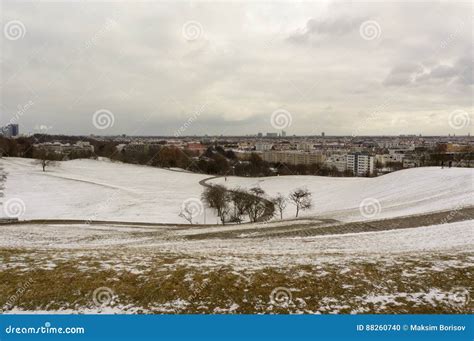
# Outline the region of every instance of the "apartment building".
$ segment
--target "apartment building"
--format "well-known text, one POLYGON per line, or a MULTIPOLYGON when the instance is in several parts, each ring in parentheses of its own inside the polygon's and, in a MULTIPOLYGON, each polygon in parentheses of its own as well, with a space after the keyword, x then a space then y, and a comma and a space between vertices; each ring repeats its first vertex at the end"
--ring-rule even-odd
POLYGON ((347 155, 347 169, 352 171, 354 175, 359 176, 364 176, 368 174, 373 174, 374 170, 374 157, 370 155, 361 153, 352 153, 347 155))
POLYGON ((297 144, 297 150, 310 151, 315 148, 313 143, 303 142, 297 144))
POLYGON ((200 143, 196 142, 189 142, 191 143, 187 143, 186 148, 187 149, 198 153, 198 155, 202 155, 206 150, 208 148, 204 145, 200 143))
POLYGON ((313 153, 293 151, 265 151, 261 154, 264 161, 272 163, 285 163, 294 165, 303 164, 309 164, 320 163, 324 162, 325 158, 324 154, 318 153, 313 153))
POLYGON ((345 154, 331 154, 325 161, 326 165, 329 167, 336 167, 338 171, 343 172, 347 170, 347 155, 345 154))
POLYGON ((405 154, 397 153, 394 153, 390 154, 379 154, 375 156, 375 161, 383 166, 384 166, 389 162, 403 162, 403 160, 405 156, 405 154))
POLYGON ((271 150, 273 146, 273 144, 261 142, 257 142, 255 145, 256 152, 257 151, 264 151, 271 150))
POLYGON ((74 144, 57 142, 48 142, 36 144, 33 145, 34 148, 44 150, 48 152, 59 154, 75 152, 90 152, 90 153, 94 152, 94 146, 88 142, 84 141, 79 141, 74 144))

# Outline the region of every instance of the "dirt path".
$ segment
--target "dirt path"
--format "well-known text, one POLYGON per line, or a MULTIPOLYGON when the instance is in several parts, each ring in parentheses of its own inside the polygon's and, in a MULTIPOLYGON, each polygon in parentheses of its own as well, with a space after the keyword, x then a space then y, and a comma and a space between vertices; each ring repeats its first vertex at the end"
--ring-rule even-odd
POLYGON ((187 239, 209 239, 213 238, 220 239, 245 238, 264 238, 297 237, 301 237, 355 233, 368 232, 374 232, 398 229, 413 228, 424 226, 436 225, 474 219, 474 206, 454 210, 394 218, 380 220, 361 222, 342 223, 332 219, 321 219, 317 221, 309 223, 299 224, 295 221, 291 224, 285 225, 265 227, 265 224, 261 224, 252 229, 237 229, 225 231, 211 232, 186 236, 187 239))

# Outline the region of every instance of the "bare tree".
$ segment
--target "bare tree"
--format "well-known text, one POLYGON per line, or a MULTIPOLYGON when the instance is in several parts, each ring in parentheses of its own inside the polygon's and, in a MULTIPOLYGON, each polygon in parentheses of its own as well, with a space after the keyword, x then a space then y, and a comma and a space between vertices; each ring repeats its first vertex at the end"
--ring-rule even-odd
POLYGON ((192 211, 188 206, 184 206, 186 207, 183 207, 178 215, 178 216, 183 218, 188 221, 192 226, 193 222, 194 221, 192 221, 194 213, 192 211))
POLYGON ((299 188, 301 189, 297 189, 290 193, 289 200, 290 198, 290 202, 296 206, 296 217, 298 217, 299 211, 308 209, 312 207, 312 203, 311 198, 312 194, 307 189, 299 188))
POLYGON ((250 193, 247 194, 245 201, 246 201, 245 208, 251 222, 256 222, 259 217, 264 214, 265 210, 266 210, 265 199, 263 199, 264 192, 265 191, 258 187, 254 187, 249 190, 250 193))
POLYGON ((277 209, 279 213, 281 221, 283 218, 283 213, 286 207, 287 207, 288 199, 280 193, 278 193, 276 197, 273 199, 273 203, 274 205, 277 209))
POLYGON ((202 194, 202 198, 205 203, 211 208, 215 209, 223 225, 224 226, 231 208, 229 204, 231 200, 228 190, 224 186, 220 185, 212 185, 214 186, 207 187, 202 194))
POLYGON ((233 205, 234 212, 232 216, 231 221, 239 223, 243 220, 241 218, 246 212, 246 206, 248 202, 247 198, 249 194, 243 190, 239 189, 238 189, 231 191, 231 197, 233 205))
POLYGON ((43 173, 44 172, 46 171, 46 167, 56 165, 56 163, 54 160, 54 155, 42 149, 37 153, 37 158, 36 163, 42 166, 43 173))

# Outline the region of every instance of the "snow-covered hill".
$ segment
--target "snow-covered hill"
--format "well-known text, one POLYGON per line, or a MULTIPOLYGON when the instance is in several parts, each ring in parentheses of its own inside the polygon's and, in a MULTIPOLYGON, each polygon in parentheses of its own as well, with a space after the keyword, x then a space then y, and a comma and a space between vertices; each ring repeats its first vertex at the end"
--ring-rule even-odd
MULTIPOLYGON (((185 200, 199 201, 202 189, 198 182, 208 176, 143 166, 119 163, 106 160, 90 160, 84 159, 59 162, 57 166, 47 168, 45 173, 32 159, 12 158, 4 158, 0 160, 0 165, 7 174, 3 201, 4 205, 10 199, 21 199, 24 203, 24 213, 20 219, 71 219, 152 222, 157 223, 188 223, 178 216, 182 205, 185 200)), ((211 210, 205 209, 195 218, 195 222, 204 223, 206 218, 208 224, 218 221, 211 210)), ((4 209, 1 214, 5 215, 4 209)))
MULTIPOLYGON (((20 219, 71 219, 175 223, 187 223, 178 216, 184 200, 190 200, 198 206, 203 187, 198 183, 209 176, 179 171, 167 170, 145 166, 125 164, 103 160, 76 160, 60 162, 58 166, 48 168, 45 173, 32 159, 12 158, 0 159, 0 166, 7 175, 3 190, 4 216, 5 204, 10 199, 20 199, 24 204, 24 213, 20 219)), ((302 212, 302 216, 328 217, 346 221, 353 221, 401 216, 474 205, 473 187, 474 169, 461 168, 443 169, 431 167, 404 170, 375 178, 339 178, 308 176, 289 176, 258 178, 247 178, 231 177, 214 179, 208 183, 220 183, 229 188, 261 186, 269 196, 274 196, 279 192, 286 195, 294 188, 305 187, 312 191, 313 209, 302 212)), ((202 213, 193 220, 200 223, 217 223, 217 218, 212 211, 201 206, 202 213)), ((293 218, 295 209, 292 205, 288 205, 284 218, 293 218)))
MULTIPOLYGON (((259 186, 266 191, 268 196, 274 196, 279 192, 287 196, 292 189, 305 187, 312 192, 313 209, 303 212, 300 216, 312 216, 336 218, 345 221, 353 221, 394 217, 455 208, 469 206, 474 204, 474 169, 462 168, 443 169, 436 167, 424 167, 403 170, 374 178, 338 178, 314 176, 287 176, 256 178, 247 178, 233 177, 213 179, 210 183, 218 183, 230 188, 248 188, 259 186)), ((286 218, 294 217, 295 207, 288 204, 286 218)))

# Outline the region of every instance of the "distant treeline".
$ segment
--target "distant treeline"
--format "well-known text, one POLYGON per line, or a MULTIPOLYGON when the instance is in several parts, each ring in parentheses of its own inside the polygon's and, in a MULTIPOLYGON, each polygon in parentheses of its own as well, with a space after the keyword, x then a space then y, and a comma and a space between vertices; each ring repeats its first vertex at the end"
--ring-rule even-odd
MULTIPOLYGON (((253 177, 277 175, 313 175, 339 177, 353 176, 351 171, 340 172, 336 167, 329 167, 325 164, 321 163, 306 165, 295 165, 279 163, 266 163, 257 153, 249 153, 247 158, 240 160, 232 150, 227 150, 218 145, 210 144, 201 156, 195 151, 178 148, 174 146, 167 145, 165 140, 152 144, 126 144, 121 146, 119 142, 98 140, 88 137, 37 134, 28 137, 22 137, 13 139, 0 137, 0 155, 16 157, 39 158, 54 160, 68 160, 68 159, 105 157, 126 163, 146 165, 167 168, 182 168, 193 172, 214 175, 231 175, 253 177), (34 148, 33 144, 57 141, 73 144, 79 141, 89 142, 94 148, 94 152, 84 151, 74 151, 63 154, 53 153, 45 153, 34 148)), ((436 149, 431 151, 426 151, 422 153, 420 166, 438 166, 452 161, 457 162, 460 158, 464 160, 474 160, 474 153, 455 154, 436 149)), ((402 168, 401 162, 388 165, 396 169, 402 168)))

